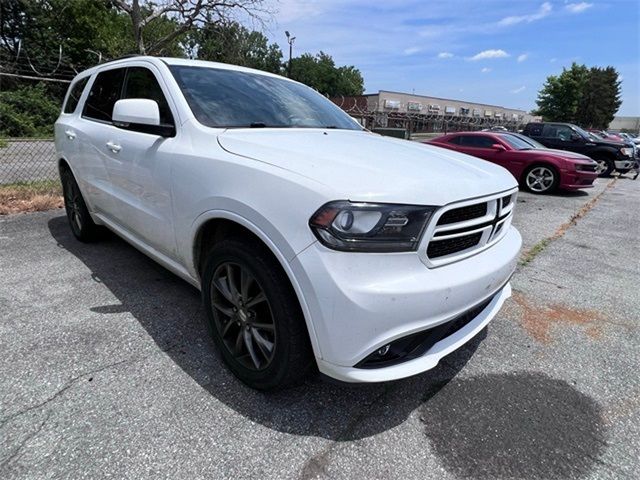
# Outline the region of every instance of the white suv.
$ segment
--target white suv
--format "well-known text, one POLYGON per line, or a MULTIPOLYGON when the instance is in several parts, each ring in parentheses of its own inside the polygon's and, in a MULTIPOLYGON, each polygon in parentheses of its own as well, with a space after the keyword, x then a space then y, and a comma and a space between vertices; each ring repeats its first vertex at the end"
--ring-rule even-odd
POLYGON ((510 293, 509 279, 516 265, 522 237, 511 225, 517 185, 511 173, 498 166, 455 152, 369 133, 339 108, 307 86, 275 75, 223 64, 169 58, 133 57, 107 63, 82 72, 72 83, 55 126, 56 146, 68 220, 75 236, 83 242, 97 238, 102 224, 202 291, 208 328, 228 367, 245 383, 260 390, 295 382, 316 366, 324 374, 348 382, 378 382, 406 377, 433 368, 441 358, 466 343, 494 317, 510 293))

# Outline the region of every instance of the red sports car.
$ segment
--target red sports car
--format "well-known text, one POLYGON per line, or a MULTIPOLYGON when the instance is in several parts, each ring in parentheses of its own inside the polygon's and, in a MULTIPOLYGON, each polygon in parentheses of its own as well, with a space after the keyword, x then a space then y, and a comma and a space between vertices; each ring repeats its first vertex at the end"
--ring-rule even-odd
POLYGON ((522 187, 533 193, 548 193, 558 189, 572 190, 593 187, 593 182, 598 176, 596 162, 586 156, 569 151, 549 149, 526 137, 511 132, 456 132, 433 139, 425 143, 453 150, 481 158, 506 168, 518 180, 522 187))

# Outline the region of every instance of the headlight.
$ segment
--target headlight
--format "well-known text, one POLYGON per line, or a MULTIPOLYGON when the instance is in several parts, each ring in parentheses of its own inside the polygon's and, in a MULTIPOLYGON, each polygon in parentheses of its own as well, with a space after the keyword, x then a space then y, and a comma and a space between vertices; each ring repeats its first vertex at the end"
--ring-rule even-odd
POLYGON ((334 201, 326 204, 316 211, 309 221, 311 229, 322 244, 329 248, 344 251, 379 252, 399 252, 412 251, 417 249, 422 233, 436 207, 425 206, 364 203, 354 203, 347 201, 334 201))
POLYGON ((626 148, 621 148, 620 151, 622 155, 631 157, 633 153, 633 149, 629 147, 624 147, 626 148))

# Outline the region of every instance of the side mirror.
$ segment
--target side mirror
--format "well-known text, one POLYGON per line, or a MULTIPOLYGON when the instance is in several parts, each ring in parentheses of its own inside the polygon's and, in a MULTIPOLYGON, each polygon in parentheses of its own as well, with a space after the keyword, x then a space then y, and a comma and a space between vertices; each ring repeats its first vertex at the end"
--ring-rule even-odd
POLYGON ((127 99, 119 100, 115 103, 112 117, 115 124, 131 124, 151 125, 155 126, 160 125, 160 117, 158 103, 149 99, 133 99, 127 99))
POLYGON ((159 108, 157 102, 153 100, 147 99, 132 98, 119 100, 114 105, 112 118, 115 126, 123 129, 167 137, 175 135, 175 129, 173 125, 164 125, 160 123, 160 117, 159 108))
POLYGON ((575 133, 574 133, 570 135, 570 140, 576 142, 574 141, 579 141, 583 138, 581 136, 575 133))
POLYGON ((506 148, 501 144, 500 144, 497 143, 492 145, 492 149, 493 149, 500 152, 505 151, 506 151, 506 148))

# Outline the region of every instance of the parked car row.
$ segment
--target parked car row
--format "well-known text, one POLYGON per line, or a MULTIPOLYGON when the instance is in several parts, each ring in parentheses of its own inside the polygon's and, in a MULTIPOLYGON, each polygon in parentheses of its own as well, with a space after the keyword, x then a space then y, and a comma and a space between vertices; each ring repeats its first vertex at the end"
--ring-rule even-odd
POLYGON ((527 124, 522 134, 498 130, 475 132, 458 132, 444 135, 426 142, 430 144, 471 155, 499 165, 509 170, 522 187, 533 193, 550 193, 557 189, 572 190, 592 187, 595 179, 599 176, 608 176, 614 171, 624 174, 631 170, 640 157, 640 150, 634 141, 602 132, 584 130, 577 126, 569 123, 538 122, 527 124))

